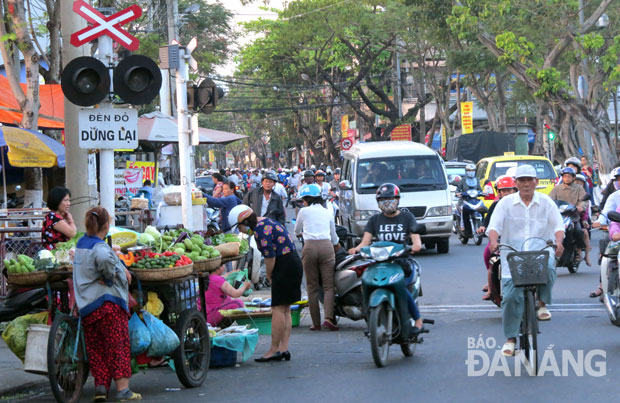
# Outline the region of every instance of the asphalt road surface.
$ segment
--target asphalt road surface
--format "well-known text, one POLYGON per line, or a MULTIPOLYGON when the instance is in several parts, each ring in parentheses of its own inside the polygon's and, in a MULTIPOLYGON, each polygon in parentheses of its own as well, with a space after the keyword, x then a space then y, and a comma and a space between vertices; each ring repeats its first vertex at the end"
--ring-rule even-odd
MULTIPOLYGON (((337 332, 309 332, 310 319, 306 313, 301 326, 293 329, 290 349, 293 360, 273 363, 256 363, 252 359, 235 367, 210 370, 204 385, 194 389, 184 389, 171 369, 161 368, 141 373, 132 378, 132 389, 143 394, 146 401, 159 402, 201 401, 232 402, 362 402, 393 401, 453 402, 542 401, 548 402, 601 401, 617 396, 620 367, 620 329, 610 323, 601 303, 588 297, 588 293, 596 288, 598 283, 598 266, 588 267, 583 264, 578 274, 572 275, 564 268, 560 268, 553 292, 552 321, 540 323, 539 348, 547 350, 541 360, 542 376, 529 376, 523 368, 518 374, 514 358, 503 359, 499 350, 504 341, 502 331, 500 310, 489 302, 481 300, 481 288, 487 278, 481 258, 484 246, 462 245, 453 236, 449 255, 439 255, 434 251, 423 251, 418 257, 422 270, 423 297, 419 300, 423 317, 436 320, 423 344, 417 345, 414 357, 404 358, 398 345, 391 348, 388 365, 383 368, 374 367, 369 342, 364 336, 365 322, 341 321, 341 330, 337 332)), ((44 402, 53 401, 48 388, 27 397, 28 401, 44 402)), ((268 350, 269 336, 261 336, 254 358, 268 350)), ((93 394, 92 379, 84 390, 83 401, 91 401, 93 394)), ((598 233, 592 245, 597 245, 598 233)))

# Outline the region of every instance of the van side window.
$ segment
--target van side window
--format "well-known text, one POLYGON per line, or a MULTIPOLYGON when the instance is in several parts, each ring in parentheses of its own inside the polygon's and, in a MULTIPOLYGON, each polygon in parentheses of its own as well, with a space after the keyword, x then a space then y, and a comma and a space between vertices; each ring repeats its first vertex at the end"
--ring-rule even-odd
POLYGON ((352 182, 351 163, 352 162, 348 159, 346 159, 344 160, 343 169, 343 174, 342 179, 345 180, 352 182))

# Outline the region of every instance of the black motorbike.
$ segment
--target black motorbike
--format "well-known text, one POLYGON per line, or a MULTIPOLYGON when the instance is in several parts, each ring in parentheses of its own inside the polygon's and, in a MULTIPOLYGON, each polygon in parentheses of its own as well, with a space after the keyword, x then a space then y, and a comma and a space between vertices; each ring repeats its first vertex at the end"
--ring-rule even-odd
POLYGON ((581 254, 578 251, 578 242, 583 236, 579 223, 580 219, 580 214, 576 206, 564 201, 558 200, 557 199, 556 204, 562 216, 565 230, 565 237, 563 243, 564 250, 562 256, 557 260, 556 267, 566 267, 570 273, 575 274, 579 270, 579 266, 582 260, 581 254))
POLYGON ((5 322, 10 321, 18 317, 37 310, 43 310, 47 308, 47 303, 46 298, 47 294, 45 290, 40 288, 36 289, 20 288, 22 289, 11 289, 3 302, 0 306, 0 322, 5 322))

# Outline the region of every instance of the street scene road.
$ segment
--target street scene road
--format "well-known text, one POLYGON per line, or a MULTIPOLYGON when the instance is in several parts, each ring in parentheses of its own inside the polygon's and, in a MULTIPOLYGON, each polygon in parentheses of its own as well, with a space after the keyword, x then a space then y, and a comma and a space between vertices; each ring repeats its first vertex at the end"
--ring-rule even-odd
MULTIPOLYGON (((307 329, 311 322, 305 313, 300 327, 293 329, 290 348, 292 360, 272 363, 255 363, 252 359, 235 367, 210 370, 205 383, 200 388, 184 389, 171 369, 161 368, 136 375, 131 379, 135 390, 141 393, 146 401, 204 401, 267 402, 276 401, 305 402, 322 401, 450 401, 475 402, 508 399, 515 401, 574 401, 582 399, 606 399, 616 394, 618 369, 620 365, 619 329, 610 324, 602 304, 586 295, 595 288, 598 280, 598 265, 582 266, 577 274, 572 275, 560 267, 554 289, 551 321, 541 323, 539 341, 541 352, 547 349, 554 357, 541 357, 541 368, 545 371, 538 377, 529 376, 524 368, 516 377, 515 358, 502 358, 499 350, 504 342, 502 331, 500 310, 489 302, 481 300, 485 273, 482 263, 483 246, 463 245, 452 236, 449 254, 422 251, 417 258, 422 267, 423 296, 420 300, 422 316, 436 320, 423 344, 417 345, 413 358, 404 358, 398 346, 391 346, 388 366, 379 369, 373 364, 368 339, 364 336, 365 322, 341 321, 339 332, 312 332, 307 329), (477 363, 468 364, 468 351, 476 350, 477 363), (478 342, 484 340, 484 346, 470 346, 471 340, 478 342), (485 372, 482 356, 489 357, 485 372), (568 360, 569 355, 582 364, 575 364, 568 360)), ((49 389, 43 387, 33 394, 22 401, 53 402, 49 389)), ((269 336, 261 336, 254 358, 268 349, 269 336)), ((93 391, 92 381, 87 384, 82 401, 90 401, 93 391)))

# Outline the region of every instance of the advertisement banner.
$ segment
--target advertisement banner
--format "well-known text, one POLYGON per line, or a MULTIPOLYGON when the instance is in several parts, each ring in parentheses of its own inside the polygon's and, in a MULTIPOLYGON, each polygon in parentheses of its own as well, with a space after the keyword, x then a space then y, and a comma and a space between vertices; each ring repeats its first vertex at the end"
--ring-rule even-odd
POLYGON ((115 169, 114 175, 115 177, 115 194, 120 195, 124 195, 128 191, 135 195, 143 185, 143 170, 139 168, 135 168, 131 169, 115 169))
POLYGON ((411 135, 411 125, 407 124, 406 124, 395 127, 392 131, 391 134, 391 141, 411 141, 412 136, 411 135))
POLYGON ((347 138, 348 136, 349 124, 348 115, 343 115, 341 119, 341 132, 342 138, 347 138))
POLYGON ((473 102, 469 101, 470 102, 461 102, 461 120, 462 134, 466 134, 473 133, 473 102))
POLYGON ((209 150, 208 155, 208 161, 212 163, 215 162, 215 155, 214 150, 209 150))
MULTIPOLYGON (((153 186, 157 186, 157 176, 156 163, 153 161, 126 161, 126 169, 142 169, 142 181, 150 180, 153 186)), ((142 187, 142 185, 139 186, 142 187)))

